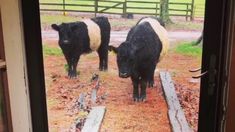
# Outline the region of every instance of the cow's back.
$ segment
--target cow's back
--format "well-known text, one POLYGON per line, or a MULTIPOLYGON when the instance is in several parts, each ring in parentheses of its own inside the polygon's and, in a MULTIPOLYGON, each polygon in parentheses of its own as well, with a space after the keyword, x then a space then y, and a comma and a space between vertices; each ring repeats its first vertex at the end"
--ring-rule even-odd
POLYGON ((140 63, 149 61, 154 62, 158 62, 159 60, 160 54, 162 49, 162 45, 160 40, 158 36, 157 36, 149 23, 143 23, 135 26, 129 31, 126 42, 127 41, 128 42, 132 45, 133 49, 130 50, 136 50, 136 57, 138 58, 137 60, 139 65, 143 65, 140 63))
POLYGON ((110 35, 111 27, 107 17, 98 17, 90 19, 93 21, 98 25, 99 25, 101 33, 101 44, 104 44, 109 43, 110 39, 110 35))
POLYGON ((145 18, 139 21, 138 24, 139 26, 139 24, 148 23, 150 24, 152 29, 153 29, 156 35, 157 35, 161 42, 162 48, 161 55, 160 53, 160 58, 161 58, 166 55, 169 47, 169 41, 168 34, 164 27, 162 26, 158 20, 151 17, 146 17, 148 18, 145 18))

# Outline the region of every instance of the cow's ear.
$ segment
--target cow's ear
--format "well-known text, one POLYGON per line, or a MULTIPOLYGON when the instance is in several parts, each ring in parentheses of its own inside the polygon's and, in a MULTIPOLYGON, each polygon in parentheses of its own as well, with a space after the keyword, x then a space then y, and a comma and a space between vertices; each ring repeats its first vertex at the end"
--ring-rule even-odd
POLYGON ((61 30, 60 29, 58 25, 54 24, 51 25, 52 29, 53 29, 57 31, 61 30))
POLYGON ((117 53, 118 52, 118 48, 111 45, 110 45, 108 49, 110 51, 114 51, 114 53, 117 53))

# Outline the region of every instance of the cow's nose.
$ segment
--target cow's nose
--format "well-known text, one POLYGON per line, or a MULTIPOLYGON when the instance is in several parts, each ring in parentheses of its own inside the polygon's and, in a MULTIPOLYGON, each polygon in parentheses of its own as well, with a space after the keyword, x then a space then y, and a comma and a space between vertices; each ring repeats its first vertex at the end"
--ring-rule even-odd
POLYGON ((68 40, 64 40, 63 42, 64 44, 68 44, 70 42, 68 40))
POLYGON ((119 76, 122 77, 127 77, 128 74, 126 73, 121 73, 120 71, 119 76))

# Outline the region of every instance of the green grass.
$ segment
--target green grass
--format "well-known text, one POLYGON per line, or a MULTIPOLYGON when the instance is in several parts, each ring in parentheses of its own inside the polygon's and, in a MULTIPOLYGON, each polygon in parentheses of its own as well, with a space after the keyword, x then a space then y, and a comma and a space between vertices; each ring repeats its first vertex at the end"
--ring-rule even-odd
POLYGON ((177 21, 170 24, 167 24, 166 26, 167 30, 188 30, 201 31, 203 28, 203 23, 201 23, 190 21, 177 21))
POLYGON ((46 14, 41 14, 41 15, 40 17, 42 26, 49 25, 53 24, 54 23, 71 22, 78 21, 81 19, 79 17, 71 16, 66 16, 62 15, 62 12, 61 15, 56 14, 52 15, 46 14))
POLYGON ((114 20, 109 20, 111 24, 112 27, 122 27, 126 26, 124 27, 128 26, 132 27, 133 26, 136 24, 137 20, 127 19, 125 21, 121 21, 118 19, 112 19, 114 20))
MULTIPOLYGON (((69 69, 69 68, 68 64, 64 64, 64 68, 67 73, 69 69)), ((80 71, 77 71, 77 75, 80 75, 80 71)))
POLYGON ((48 54, 48 56, 51 55, 55 56, 59 56, 63 55, 63 54, 61 50, 61 49, 47 46, 45 45, 43 45, 43 54, 47 56, 48 54))
POLYGON ((202 48, 198 46, 193 46, 194 42, 189 42, 191 43, 184 43, 178 44, 174 50, 175 52, 180 54, 190 56, 197 57, 201 57, 202 53, 202 48))
MULTIPOLYGON (((78 21, 82 19, 82 17, 69 15, 65 16, 63 16, 61 12, 61 14, 48 14, 44 13, 40 15, 41 20, 41 24, 42 28, 49 28, 51 29, 50 25, 54 23, 61 24, 59 23, 66 22, 71 22, 78 21)), ((125 20, 120 21, 119 19, 111 19, 108 21, 110 21, 112 28, 113 29, 121 27, 131 27, 136 24, 137 20, 127 19, 124 21, 125 20)))
MULTIPOLYGON (((78 21, 82 19, 81 17, 72 16, 70 15, 64 16, 61 14, 47 14, 43 13, 45 14, 41 14, 41 20, 42 28, 51 28, 50 25, 54 23, 61 24, 59 23, 66 22, 71 22, 78 21)), ((187 21, 174 21, 174 23, 170 24, 169 24, 166 26, 167 30, 192 30, 201 31, 203 27, 203 25, 202 23, 187 21)), ((117 29, 121 27, 131 27, 135 25, 138 20, 132 19, 121 20, 117 19, 112 19, 108 20, 110 21, 112 28, 113 29, 117 29)))

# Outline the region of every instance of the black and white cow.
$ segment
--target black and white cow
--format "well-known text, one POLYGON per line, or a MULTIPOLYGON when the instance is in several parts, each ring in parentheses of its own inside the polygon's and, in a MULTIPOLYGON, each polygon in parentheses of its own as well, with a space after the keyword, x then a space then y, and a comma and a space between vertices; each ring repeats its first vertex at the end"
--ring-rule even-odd
POLYGON ((119 76, 122 78, 126 78, 131 77, 133 85, 133 95, 134 101, 139 101, 137 100, 144 101, 146 98, 146 90, 147 84, 149 87, 153 87, 154 81, 154 71, 157 64, 163 56, 167 53, 169 42, 167 32, 157 19, 151 17, 147 17, 140 20, 129 32, 125 42, 123 42, 120 46, 116 48, 112 46, 109 47, 110 49, 117 53, 117 63, 119 71, 119 76), (139 84, 141 90, 139 94, 139 84))
POLYGON ((85 53, 89 53, 92 51, 97 51, 99 56, 100 61, 99 64, 99 68, 102 72, 103 71, 107 70, 108 66, 107 61, 108 63, 108 46, 110 39, 110 31, 111 29, 110 24, 107 18, 105 17, 95 17, 97 18, 88 19, 76 22, 67 23, 63 23, 59 25, 53 24, 51 26, 54 30, 58 31, 59 35, 59 45, 62 50, 67 62, 69 68, 68 72, 68 76, 71 78, 77 76, 76 68, 81 54, 85 53))

